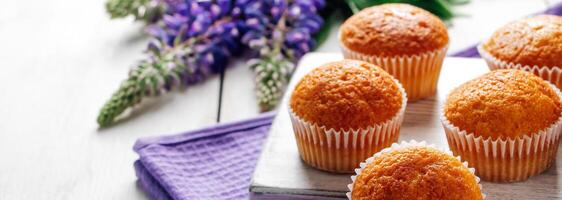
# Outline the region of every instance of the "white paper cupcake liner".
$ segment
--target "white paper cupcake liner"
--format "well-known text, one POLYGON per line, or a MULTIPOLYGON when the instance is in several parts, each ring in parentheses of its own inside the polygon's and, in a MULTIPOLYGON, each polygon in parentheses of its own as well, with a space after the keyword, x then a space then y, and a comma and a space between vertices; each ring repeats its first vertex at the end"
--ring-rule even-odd
POLYGON ((528 65, 524 65, 511 62, 504 61, 497 58, 488 52, 483 48, 481 43, 477 48, 480 55, 484 59, 491 70, 502 69, 515 69, 522 70, 533 73, 541 78, 550 82, 555 85, 559 88, 562 88, 562 68, 559 66, 542 66, 534 65, 532 66, 528 65))
MULTIPOLYGON (((481 192, 482 190, 482 186, 480 183, 480 178, 475 175, 475 169, 470 167, 467 162, 463 162, 459 156, 455 156, 451 151, 442 148, 438 148, 432 144, 428 144, 424 141, 418 142, 414 140, 408 141, 410 142, 403 141, 400 143, 394 143, 389 147, 384 149, 370 157, 360 164, 359 167, 355 169, 355 175, 351 176, 352 183, 347 185, 349 190, 346 194, 347 198, 351 200, 352 198, 351 194, 352 194, 354 184, 356 179, 361 173, 367 165, 373 162, 375 158, 380 157, 382 154, 411 147, 427 147, 431 148, 436 149, 449 155, 453 156, 460 161, 461 161, 464 166, 474 175, 476 183, 478 183, 481 192)), ((483 200, 487 196, 482 192, 483 200)))
POLYGON ((360 53, 349 49, 342 44, 341 47, 343 52, 344 58, 360 60, 372 63, 379 66, 392 75, 402 83, 408 96, 410 102, 434 95, 436 91, 441 69, 447 50, 448 46, 434 51, 423 53, 418 55, 406 56, 382 57, 360 53))
POLYGON ((303 161, 316 168, 327 171, 341 173, 350 173, 357 167, 359 163, 376 152, 389 146, 398 139, 400 127, 402 123, 407 103, 407 95, 404 89, 398 81, 394 79, 397 84, 402 95, 402 105, 395 116, 381 124, 375 124, 369 127, 362 129, 337 130, 309 122, 301 118, 289 108, 289 113, 297 143, 299 153, 303 161))
MULTIPOLYGON (((545 129, 533 134, 514 138, 502 138, 492 139, 491 137, 485 138, 481 136, 476 137, 475 135, 459 128, 454 125, 445 117, 444 106, 441 109, 441 121, 444 127, 449 146, 453 153, 469 163, 471 167, 474 167, 478 176, 484 180, 495 182, 513 182, 525 180, 532 176, 540 173, 550 167, 556 157, 556 153, 559 145, 560 133, 562 129, 562 113, 558 120, 545 129)), ((562 95, 556 86, 550 84, 560 98, 562 99, 562 95)))

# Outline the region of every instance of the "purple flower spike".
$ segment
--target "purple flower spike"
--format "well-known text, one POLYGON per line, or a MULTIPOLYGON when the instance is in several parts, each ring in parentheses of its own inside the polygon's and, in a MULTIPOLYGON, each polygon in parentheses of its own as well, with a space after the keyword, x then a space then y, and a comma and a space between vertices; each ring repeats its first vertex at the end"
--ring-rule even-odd
POLYGON ((270 110, 278 103, 293 70, 295 61, 314 47, 313 35, 319 30, 323 22, 317 13, 325 4, 325 0, 153 0, 158 2, 161 9, 152 26, 147 27, 146 31, 156 39, 148 44, 146 52, 148 57, 131 70, 128 78, 103 108, 98 118, 98 123, 102 126, 108 125, 125 110, 141 102, 144 97, 158 95, 181 86, 186 86, 202 81, 210 75, 218 73, 227 66, 230 57, 242 52, 243 47, 249 48, 257 57, 254 61, 249 63, 256 74, 258 100, 263 110, 270 110))
POLYGON ((301 7, 300 7, 296 5, 292 5, 289 10, 288 15, 291 18, 296 18, 300 15, 302 11, 301 7))
POLYGON ((291 43, 295 43, 300 42, 308 38, 305 36, 309 35, 297 30, 292 30, 294 31, 288 32, 286 38, 287 42, 291 43))
POLYGON ((219 17, 221 14, 221 10, 220 6, 214 4, 210 6, 210 9, 211 15, 214 19, 215 18, 219 17))
POLYGON ((289 1, 283 0, 238 0, 237 5, 242 1, 244 1, 243 15, 247 18, 242 26, 246 31, 242 37, 242 43, 251 49, 258 58, 249 61, 248 65, 252 67, 256 76, 256 95, 262 110, 269 110, 275 107, 279 102, 293 70, 294 62, 312 49, 315 43, 312 37, 312 35, 318 32, 323 23, 320 16, 318 16, 317 11, 326 4, 323 0, 295 0, 289 1))
POLYGON ((151 40, 153 41, 150 41, 147 48, 147 52, 151 53, 155 55, 159 56, 162 49, 162 47, 161 43, 156 40, 151 40))
POLYGON ((230 0, 217 0, 216 3, 216 4, 220 9, 221 10, 220 15, 222 16, 228 13, 229 10, 231 10, 231 4, 232 4, 230 0))
POLYGON ((188 21, 187 17, 177 14, 173 14, 175 15, 165 15, 163 18, 163 20, 167 27, 168 27, 175 30, 180 30, 178 29, 188 21))

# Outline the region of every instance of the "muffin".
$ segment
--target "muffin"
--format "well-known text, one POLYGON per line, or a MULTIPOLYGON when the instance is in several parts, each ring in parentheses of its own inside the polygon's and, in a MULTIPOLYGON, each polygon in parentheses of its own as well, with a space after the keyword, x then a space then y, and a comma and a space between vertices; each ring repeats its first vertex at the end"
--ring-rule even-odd
POLYGON ((406 4, 385 4, 364 9, 346 20, 340 28, 339 37, 343 53, 345 58, 367 61, 379 66, 398 79, 403 85, 408 95, 409 101, 413 101, 434 95, 439 77, 443 61, 445 57, 449 39, 446 27, 440 19, 425 10, 406 4))
POLYGON ((512 22, 499 29, 486 41, 478 47, 479 53, 486 61, 490 69, 517 69, 531 72, 540 77, 554 84, 560 89, 562 85, 562 17, 551 15, 539 15, 512 22))
POLYGON ((458 157, 454 157, 450 151, 445 151, 437 149, 431 145, 427 145, 423 142, 410 141, 399 144, 395 143, 389 148, 383 150, 364 162, 357 171, 357 175, 352 176, 353 183, 348 186, 351 191, 347 193, 348 199, 359 200, 363 199, 368 200, 389 199, 398 200, 402 199, 407 200, 413 199, 424 200, 436 199, 447 200, 476 200, 484 198, 479 183, 479 178, 474 175, 474 169, 469 168, 466 162, 462 163, 458 157))
POLYGON ((497 182, 511 182, 525 180, 532 176, 540 173, 549 167, 556 156, 562 119, 562 109, 560 99, 560 92, 557 87, 528 72, 510 69, 492 71, 480 77, 463 84, 452 91, 448 96, 443 108, 441 117, 445 130, 449 146, 455 155, 458 155, 476 169, 476 174, 485 180, 497 182))
POLYGON ((315 69, 302 78, 295 88, 290 99, 289 111, 300 155, 303 161, 316 168, 327 171, 343 173, 350 172, 362 161, 376 152, 388 146, 397 140, 406 105, 407 97, 405 92, 399 82, 381 68, 366 62, 354 60, 344 60, 326 64, 315 69))

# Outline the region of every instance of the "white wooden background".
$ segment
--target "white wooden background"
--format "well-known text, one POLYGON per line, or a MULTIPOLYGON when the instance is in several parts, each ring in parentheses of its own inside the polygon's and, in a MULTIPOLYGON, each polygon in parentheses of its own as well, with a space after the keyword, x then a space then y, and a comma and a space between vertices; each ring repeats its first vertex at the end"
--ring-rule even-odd
MULTIPOLYGON (((131 149, 136 138, 175 133, 216 124, 218 110, 219 78, 215 77, 201 84, 150 102, 134 113, 130 119, 108 129, 98 130, 95 120, 99 109, 125 77, 130 66, 143 57, 142 52, 148 39, 141 33, 142 25, 131 20, 110 20, 104 10, 104 0, 47 0, 15 1, 1 0, 0 7, 0 199, 143 199, 147 198, 137 186, 132 164, 138 158, 131 149)), ((449 32, 451 36, 451 51, 459 50, 488 36, 499 26, 511 20, 542 10, 562 0, 473 0, 470 4, 455 8, 465 16, 455 18, 449 32)), ((237 60, 226 72, 220 121, 237 120, 257 115, 258 111, 253 94, 253 74, 237 60)), ((326 43, 321 46, 318 51, 330 52, 339 51, 336 38, 333 33, 326 43)))

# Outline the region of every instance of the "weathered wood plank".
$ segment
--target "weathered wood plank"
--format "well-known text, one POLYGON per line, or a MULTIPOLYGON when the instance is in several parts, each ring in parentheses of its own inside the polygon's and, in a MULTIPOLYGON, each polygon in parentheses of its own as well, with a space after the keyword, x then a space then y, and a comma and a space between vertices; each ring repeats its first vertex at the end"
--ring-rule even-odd
POLYGON ((105 12, 102 0, 88 1, 68 1, 60 0, 46 1, 34 0, 30 1, 4 1, 0 9, 0 189, 0 199, 145 199, 143 192, 137 188, 132 162, 138 157, 132 151, 132 144, 140 137, 175 133, 214 124, 217 116, 218 94, 218 76, 202 84, 160 99, 137 111, 142 113, 113 127, 97 131, 96 116, 100 108, 127 75, 128 69, 141 57, 148 40, 143 36, 141 23, 133 23, 131 19, 111 21, 105 12))

